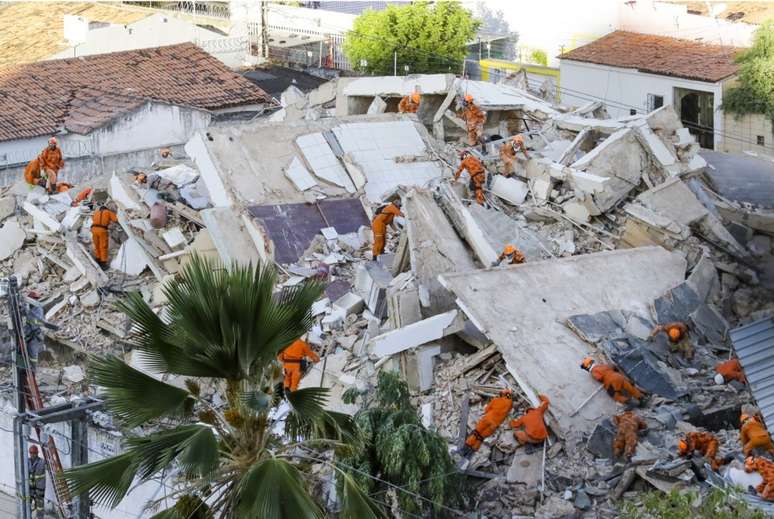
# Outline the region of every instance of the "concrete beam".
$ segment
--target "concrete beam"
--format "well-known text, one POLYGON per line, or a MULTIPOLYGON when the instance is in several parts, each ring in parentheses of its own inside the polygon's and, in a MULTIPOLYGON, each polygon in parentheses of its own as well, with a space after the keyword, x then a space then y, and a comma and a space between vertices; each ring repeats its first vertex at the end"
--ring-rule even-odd
POLYGON ((464 327, 464 320, 459 310, 453 310, 437 315, 375 337, 369 341, 368 347, 370 352, 380 358, 411 349, 461 331, 464 327))

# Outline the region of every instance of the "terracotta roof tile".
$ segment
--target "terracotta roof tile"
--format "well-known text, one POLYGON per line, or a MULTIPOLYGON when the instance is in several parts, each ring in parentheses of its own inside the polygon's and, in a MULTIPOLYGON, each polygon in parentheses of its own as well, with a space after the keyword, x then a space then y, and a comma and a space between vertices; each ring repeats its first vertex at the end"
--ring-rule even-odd
POLYGON ((192 43, 184 43, 170 46, 41 62, 0 69, 0 141, 51 134, 63 128, 76 133, 86 133, 103 125, 123 113, 137 109, 143 102, 156 101, 210 110, 268 102, 269 98, 262 90, 192 43))
POLYGON ((638 70, 644 72, 710 82, 717 82, 736 73, 739 67, 734 61, 735 56, 741 49, 737 48, 706 44, 694 41, 622 31, 616 31, 585 45, 558 56, 564 60, 571 60, 638 70))

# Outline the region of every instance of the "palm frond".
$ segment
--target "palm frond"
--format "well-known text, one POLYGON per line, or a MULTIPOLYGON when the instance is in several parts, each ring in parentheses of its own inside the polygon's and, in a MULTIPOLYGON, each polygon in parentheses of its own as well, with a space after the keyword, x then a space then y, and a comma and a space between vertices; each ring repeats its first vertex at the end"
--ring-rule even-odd
POLYGON ((261 413, 268 410, 272 403, 272 396, 260 390, 255 390, 253 391, 248 391, 240 393, 240 402, 242 406, 256 413, 261 413))
POLYGON ((178 500, 173 507, 167 509, 153 515, 150 519, 212 519, 213 515, 208 505, 200 497, 189 495, 183 495, 178 500))
POLYGON ((328 400, 329 389, 321 387, 308 387, 310 388, 301 389, 287 393, 287 399, 292 407, 292 413, 296 413, 306 420, 312 420, 321 415, 325 410, 325 405, 328 400))
POLYGON ((203 425, 185 425, 168 430, 157 432, 145 437, 134 437, 127 440, 128 447, 127 452, 134 453, 134 462, 138 469, 138 476, 143 480, 148 479, 158 472, 167 467, 177 458, 186 473, 203 476, 209 474, 217 467, 219 456, 217 441, 210 427, 203 425))
POLYGON ((107 396, 106 401, 109 410, 129 427, 134 427, 161 416, 179 416, 189 414, 192 410, 195 401, 186 390, 167 384, 133 368, 117 357, 112 356, 100 357, 91 357, 88 371, 93 383, 104 388, 107 396))
POLYGON ((76 467, 65 471, 62 476, 72 495, 87 495, 96 502, 104 504, 112 508, 116 507, 125 496, 128 491, 136 473, 136 469, 133 463, 133 453, 126 452, 120 455, 96 462, 76 467))
POLYGON ((267 458, 257 462, 248 470, 240 483, 237 493, 237 517, 269 519, 317 519, 323 517, 323 513, 306 490, 306 485, 300 473, 294 466, 283 460, 275 458, 267 458))
POLYGON ((339 517, 342 519, 380 519, 388 517, 376 503, 374 503, 353 478, 346 472, 333 465, 338 475, 342 480, 339 487, 342 491, 341 500, 342 505, 339 517))

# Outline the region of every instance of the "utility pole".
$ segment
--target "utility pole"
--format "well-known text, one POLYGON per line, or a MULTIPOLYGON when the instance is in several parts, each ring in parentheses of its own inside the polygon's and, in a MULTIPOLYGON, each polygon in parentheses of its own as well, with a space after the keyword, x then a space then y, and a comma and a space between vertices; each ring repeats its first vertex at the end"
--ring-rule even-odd
POLYGON ((394 50, 394 76, 397 76, 397 50, 394 50))
POLYGON ((264 0, 261 0, 261 55, 264 59, 268 59, 269 55, 268 50, 268 29, 267 25, 268 21, 268 1, 264 0))

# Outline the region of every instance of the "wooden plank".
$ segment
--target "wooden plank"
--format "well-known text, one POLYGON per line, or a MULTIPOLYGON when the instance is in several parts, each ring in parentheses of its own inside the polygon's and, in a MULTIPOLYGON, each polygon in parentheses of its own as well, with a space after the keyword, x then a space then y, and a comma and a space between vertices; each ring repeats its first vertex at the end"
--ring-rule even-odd
POLYGON ((461 368, 459 374, 463 374, 473 369, 494 355, 499 352, 495 344, 491 344, 491 345, 467 357, 466 361, 461 368))
POLYGON ((194 223, 203 228, 206 227, 203 221, 200 217, 197 211, 190 208, 179 202, 174 203, 176 204, 167 204, 167 208, 186 219, 194 223))

